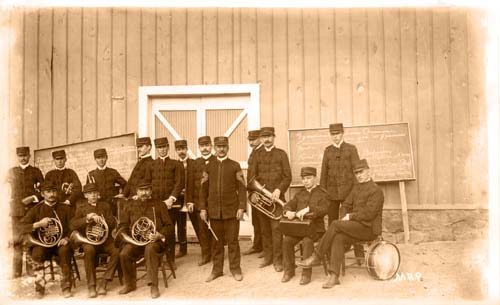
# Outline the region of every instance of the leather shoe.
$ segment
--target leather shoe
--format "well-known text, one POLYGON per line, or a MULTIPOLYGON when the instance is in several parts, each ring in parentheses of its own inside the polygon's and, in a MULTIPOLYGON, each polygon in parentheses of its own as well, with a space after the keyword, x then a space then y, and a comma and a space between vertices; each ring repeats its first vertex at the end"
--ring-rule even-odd
POLYGON ((209 257, 202 257, 200 261, 198 261, 198 266, 201 266, 206 264, 210 262, 211 260, 211 258, 209 257))
POLYGON ((97 296, 97 294, 95 286, 91 286, 89 287, 88 288, 88 295, 87 293, 88 298, 96 298, 97 296))
POLYGON ((265 260, 263 262, 259 264, 259 268, 263 268, 272 264, 272 262, 270 259, 269 261, 265 260))
POLYGON ((330 274, 327 281, 323 284, 322 288, 327 289, 331 288, 336 285, 339 285, 340 283, 337 275, 335 274, 330 274))
POLYGON ((71 293, 70 289, 64 289, 62 292, 62 294, 64 298, 68 298, 72 297, 72 293, 71 293))
POLYGON ((97 290, 97 294, 100 295, 106 295, 107 293, 107 280, 103 279, 98 286, 97 290))
POLYGON ((262 251, 259 251, 252 247, 252 248, 249 249, 243 252, 242 255, 249 255, 260 252, 262 251))
POLYGON ((311 281, 311 275, 302 274, 301 279, 299 284, 302 285, 306 285, 310 283, 311 281))
POLYGON ((259 253, 258 258, 262 258, 266 255, 263 253, 263 251, 259 253))
POLYGON ((188 253, 184 251, 180 251, 175 254, 175 258, 179 258, 184 256, 188 253))
POLYGON ((243 277, 241 273, 234 273, 232 274, 234 279, 237 281, 242 281, 243 277))
POLYGON ((211 273, 207 279, 206 278, 205 282, 210 282, 216 279, 217 278, 222 276, 222 273, 217 274, 211 273))
POLYGON ((159 290, 157 286, 151 286, 151 290, 150 288, 151 294, 151 298, 158 298, 160 295, 159 290))
POLYGON ((136 290, 136 287, 128 286, 126 285, 117 293, 122 294, 127 294, 132 291, 136 290))
POLYGON ((281 280, 282 284, 283 283, 290 281, 295 275, 295 273, 293 272, 289 272, 285 271, 281 280))
POLYGON ((307 268, 309 268, 320 262, 320 260, 316 253, 314 253, 309 257, 307 258, 302 261, 298 262, 297 265, 307 268))
POLYGON ((281 264, 278 264, 274 265, 274 268, 276 272, 282 272, 283 270, 283 265, 281 264))
POLYGON ((36 298, 41 299, 44 297, 45 291, 44 289, 40 289, 39 291, 38 288, 35 292, 36 294, 36 298))

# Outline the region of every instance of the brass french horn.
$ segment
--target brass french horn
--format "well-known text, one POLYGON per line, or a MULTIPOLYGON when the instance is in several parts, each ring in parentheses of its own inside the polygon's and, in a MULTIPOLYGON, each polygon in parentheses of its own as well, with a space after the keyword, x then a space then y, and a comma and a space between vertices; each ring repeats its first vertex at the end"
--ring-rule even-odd
POLYGON ((48 248, 56 246, 61 239, 63 234, 63 229, 61 221, 57 218, 51 218, 47 226, 38 228, 37 231, 37 238, 34 237, 33 234, 27 234, 27 242, 33 245, 36 245, 48 248))
POLYGON ((151 237, 156 231, 156 223, 147 217, 143 216, 135 221, 131 229, 131 235, 129 235, 123 230, 117 230, 116 235, 121 237, 122 240, 128 243, 138 246, 144 246, 154 241, 151 237))
POLYGON ((107 239, 109 233, 109 229, 104 217, 101 216, 99 221, 90 223, 86 227, 85 232, 85 236, 82 236, 79 231, 76 230, 71 233, 70 238, 71 241, 76 244, 80 244, 84 243, 96 246, 103 244, 107 239))
POLYGON ((268 217, 272 219, 277 220, 281 219, 282 215, 283 208, 286 203, 279 199, 272 201, 272 194, 269 190, 265 189, 265 186, 261 185, 254 177, 247 183, 247 188, 250 192, 248 197, 251 205, 268 217))

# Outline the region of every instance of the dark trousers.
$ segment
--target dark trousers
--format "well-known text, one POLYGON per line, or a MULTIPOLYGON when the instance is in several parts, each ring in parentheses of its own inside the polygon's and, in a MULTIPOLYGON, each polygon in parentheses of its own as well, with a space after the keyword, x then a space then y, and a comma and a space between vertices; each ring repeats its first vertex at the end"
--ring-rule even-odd
POLYGON ((148 283, 154 286, 158 286, 158 271, 161 261, 163 247, 162 242, 156 241, 140 247, 128 243, 123 246, 119 254, 121 267, 122 268, 125 285, 129 287, 136 287, 137 274, 136 271, 136 261, 144 252, 145 265, 148 278, 148 283))
POLYGON ((18 277, 22 276, 23 253, 22 236, 19 229, 20 228, 22 216, 11 216, 12 233, 13 257, 13 276, 18 277))
POLYGON ((328 222, 329 226, 332 222, 332 221, 340 219, 339 218, 339 208, 342 201, 343 200, 332 200, 328 208, 328 222))
POLYGON ((197 237, 200 244, 201 249, 202 259, 211 258, 212 254, 213 241, 213 237, 206 224, 200 217, 199 211, 195 210, 191 213, 189 213, 189 217, 197 237))
POLYGON ((61 279, 60 284, 62 290, 71 289, 71 260, 73 253, 73 251, 69 243, 67 245, 58 247, 56 246, 49 248, 38 246, 34 246, 32 252, 31 256, 33 267, 35 274, 35 281, 36 289, 39 290, 43 289, 45 285, 45 281, 46 280, 42 279, 43 275, 44 261, 51 259, 55 254, 58 258, 58 263, 61 269, 61 279))
MULTIPOLYGON (((314 250, 314 242, 320 238, 320 234, 316 234, 313 236, 302 237, 283 235, 283 263, 284 271, 290 273, 294 273, 296 268, 295 261, 295 245, 302 241, 302 257, 303 259, 311 256, 314 250)), ((311 275, 313 269, 309 268, 303 268, 302 273, 305 275, 311 275)))
POLYGON ((232 218, 228 219, 210 219, 210 224, 218 239, 215 243, 213 258, 213 265, 212 274, 223 274, 224 252, 224 244, 227 243, 228 247, 228 251, 229 265, 231 273, 241 273, 240 261, 241 259, 240 248, 238 239, 240 223, 236 218, 232 218))
POLYGON ((282 234, 279 228, 279 221, 271 219, 262 213, 258 213, 259 220, 261 228, 262 240, 265 261, 268 262, 272 261, 275 266, 282 264, 282 234))
POLYGON ((262 213, 253 206, 252 207, 252 221, 254 237, 253 242, 252 248, 257 251, 259 251, 259 252, 263 250, 262 236, 261 232, 261 228, 258 214, 262 213))
POLYGON ((106 270, 104 274, 104 279, 108 281, 112 280, 115 272, 119 264, 119 255, 120 251, 114 245, 113 241, 108 239, 104 244, 97 246, 92 245, 88 244, 82 244, 84 255, 85 273, 86 271, 87 285, 89 287, 96 285, 96 272, 97 254, 103 253, 107 253, 109 256, 109 261, 107 264, 106 270))
MULTIPOLYGON (((187 213, 185 212, 181 212, 179 208, 171 208, 169 211, 169 215, 171 220, 174 227, 174 228, 177 227, 177 240, 179 243, 181 251, 186 251, 187 249, 187 233, 186 229, 187 219, 187 213)), ((175 242, 175 234, 173 237, 174 239, 174 244, 175 242)), ((174 253, 175 255, 175 251, 174 249, 174 253)))
POLYGON ((322 258, 331 250, 329 269, 329 271, 339 275, 341 265, 344 260, 344 254, 346 245, 350 245, 355 242, 360 241, 369 241, 376 238, 372 231, 372 228, 355 221, 344 221, 336 220, 330 224, 326 232, 320 240, 316 252, 322 258))

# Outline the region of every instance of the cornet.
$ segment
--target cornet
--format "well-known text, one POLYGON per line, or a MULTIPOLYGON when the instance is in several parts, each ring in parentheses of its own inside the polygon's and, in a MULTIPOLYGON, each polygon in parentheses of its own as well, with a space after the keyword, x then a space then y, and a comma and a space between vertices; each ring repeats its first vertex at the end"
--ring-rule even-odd
POLYGON ((286 203, 279 199, 272 201, 272 193, 268 190, 264 188, 266 187, 262 185, 253 177, 248 183, 247 188, 250 192, 248 197, 251 205, 268 217, 272 219, 277 220, 281 219, 282 215, 282 209, 286 203))
POLYGON ((63 193, 68 195, 72 193, 73 185, 73 183, 64 182, 61 187, 61 189, 63 193))

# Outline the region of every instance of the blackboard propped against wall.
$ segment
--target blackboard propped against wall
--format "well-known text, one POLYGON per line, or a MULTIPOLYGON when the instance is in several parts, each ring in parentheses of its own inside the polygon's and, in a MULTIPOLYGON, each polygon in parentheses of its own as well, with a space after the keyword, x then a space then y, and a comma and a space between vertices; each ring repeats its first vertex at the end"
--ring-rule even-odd
MULTIPOLYGON (((357 147, 360 159, 367 159, 374 181, 381 182, 415 180, 415 175, 412 148, 408 123, 396 123, 390 124, 362 126, 344 127, 344 141, 353 144, 357 147)), ((322 160, 325 148, 332 144, 328 128, 317 128, 313 129, 297 129, 289 130, 290 160, 292 172, 292 181, 291 186, 301 186, 300 169, 305 166, 311 166, 317 168, 319 178, 320 175, 322 160)))

